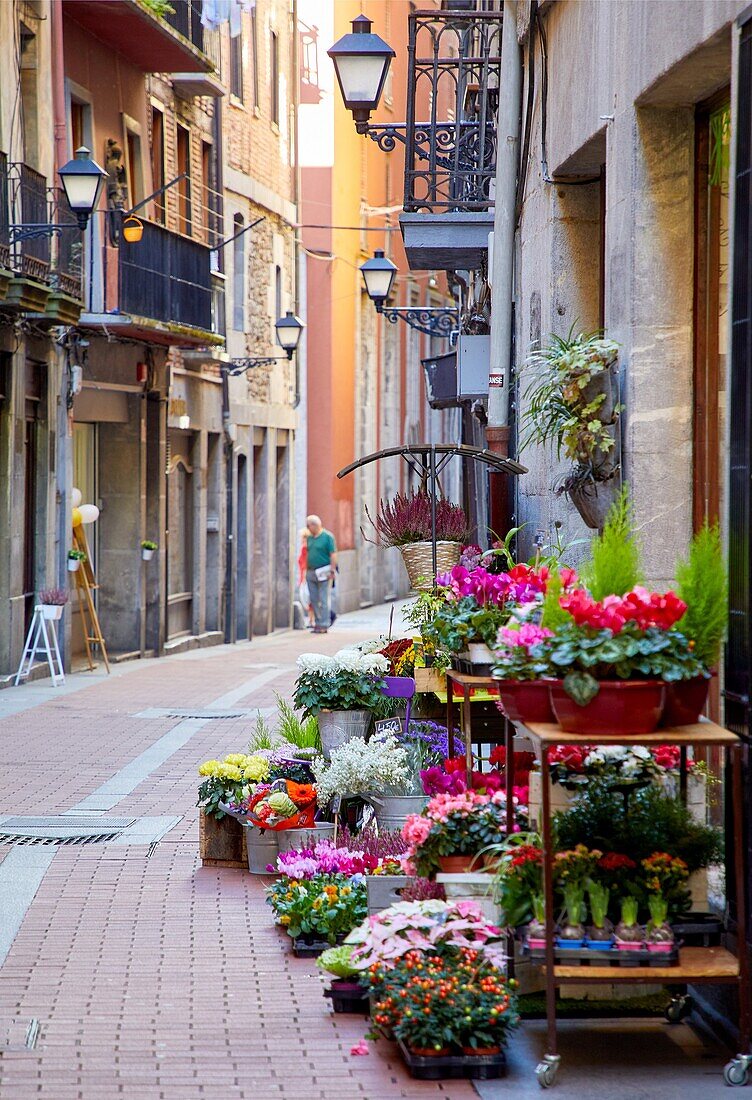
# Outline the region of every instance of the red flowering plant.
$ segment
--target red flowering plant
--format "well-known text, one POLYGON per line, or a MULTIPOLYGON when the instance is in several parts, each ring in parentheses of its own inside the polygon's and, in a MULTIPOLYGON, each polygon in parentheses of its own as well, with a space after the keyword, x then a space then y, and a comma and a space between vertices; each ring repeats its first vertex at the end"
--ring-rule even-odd
POLYGON ((607 784, 616 785, 644 786, 653 781, 659 781, 671 770, 678 767, 679 749, 672 746, 658 746, 652 751, 643 746, 596 745, 557 745, 549 751, 548 757, 552 779, 566 789, 573 791, 580 790, 595 778, 604 780, 607 784))
POLYGON ((502 924, 507 927, 514 928, 528 923, 533 917, 536 899, 543 894, 543 855, 538 834, 521 834, 506 838, 496 849, 498 857, 495 867, 494 896, 500 907, 502 924))
POLYGON ((582 588, 561 596, 560 605, 572 619, 559 625, 549 643, 550 676, 563 677, 563 686, 572 699, 583 706, 597 695, 601 680, 661 679, 670 682, 692 678, 702 673, 702 666, 693 652, 693 644, 673 628, 686 612, 686 604, 670 591, 664 594, 649 591, 638 586, 623 596, 610 595, 597 602, 582 588))
POLYGON ((517 983, 509 979, 482 954, 468 946, 426 955, 419 951, 411 951, 389 968, 374 966, 368 972, 369 989, 375 999, 373 1021, 376 1026, 370 1037, 378 1038, 380 1032, 392 1033, 411 1050, 437 1052, 500 1047, 506 1039, 509 1031, 519 1023, 514 992, 517 983))

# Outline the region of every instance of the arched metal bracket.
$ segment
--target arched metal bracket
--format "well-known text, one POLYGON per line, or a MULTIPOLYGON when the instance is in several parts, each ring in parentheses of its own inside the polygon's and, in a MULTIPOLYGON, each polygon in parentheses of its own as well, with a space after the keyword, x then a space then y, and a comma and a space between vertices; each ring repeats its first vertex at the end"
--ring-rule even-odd
POLYGON ((377 306, 377 311, 383 314, 390 323, 395 324, 401 319, 411 327, 429 336, 438 337, 449 337, 459 326, 459 310, 455 307, 401 307, 377 306))

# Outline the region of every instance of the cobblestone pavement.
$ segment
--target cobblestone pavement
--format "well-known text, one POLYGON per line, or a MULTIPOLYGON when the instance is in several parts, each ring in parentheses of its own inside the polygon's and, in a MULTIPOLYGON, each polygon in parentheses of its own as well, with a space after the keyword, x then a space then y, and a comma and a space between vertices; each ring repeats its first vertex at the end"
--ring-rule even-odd
MULTIPOLYGON (((0 814, 54 814, 72 810, 101 788, 111 816, 134 818, 180 815, 180 820, 157 844, 60 846, 55 851, 0 970, 0 1041, 22 1047, 27 1022, 37 1017, 41 1032, 35 1049, 4 1050, 0 1059, 0 1099, 98 1100, 120 1095, 134 1100, 265 1097, 311 1098, 472 1097, 475 1090, 467 1083, 425 1084, 411 1080, 389 1044, 362 1058, 349 1053, 366 1028, 362 1019, 332 1015, 322 995, 324 980, 311 961, 294 959, 263 901, 263 882, 242 871, 200 867, 195 797, 199 761, 245 747, 252 718, 195 721, 168 758, 171 734, 186 718, 154 715, 157 708, 267 708, 292 690, 296 655, 309 648, 331 653, 350 640, 360 640, 387 618, 360 614, 322 638, 294 631, 245 644, 119 666, 110 678, 98 672, 70 677, 64 694, 41 681, 0 695, 0 814), (117 789, 133 789, 118 799, 117 789)), ((1 846, 0 871, 11 850, 21 876, 26 862, 48 849, 1 846)))
MULTIPOLYGON (((0 848, 0 1100, 103 1100, 120 1096, 135 1100, 367 1098, 440 1097, 461 1100, 477 1096, 469 1082, 420 1083, 410 1079, 391 1044, 372 1045, 369 1057, 351 1057, 350 1049, 364 1034, 364 1020, 331 1014, 322 995, 324 980, 311 961, 294 959, 263 901, 263 882, 242 871, 199 866, 196 796, 198 762, 245 747, 252 718, 201 718, 201 708, 271 709, 277 693, 290 697, 297 654, 311 648, 328 653, 387 626, 389 608, 344 616, 326 638, 293 631, 244 644, 117 666, 110 678, 99 672, 71 676, 62 690, 41 682, 0 693, 0 814, 40 815, 90 809, 132 819, 178 818, 157 843, 0 848), (29 1019, 39 1020, 40 1034, 34 1050, 23 1047, 29 1019), (27 909, 23 895, 35 873, 40 884, 27 909)), ((656 1041, 649 1028, 624 1048, 621 1036, 566 1035, 568 1073, 562 1073, 561 1095, 598 1100, 667 1100, 727 1095, 718 1080, 724 1054, 704 1050, 682 1026, 661 1040, 663 1074, 651 1080, 645 1069, 656 1041), (610 1063, 623 1048, 625 1077, 611 1072, 610 1063), (607 1063, 593 1075, 591 1060, 607 1063)), ((513 1041, 509 1079, 477 1086, 486 1099, 537 1096, 532 1070, 544 1047, 543 1027, 536 1023, 513 1041)))

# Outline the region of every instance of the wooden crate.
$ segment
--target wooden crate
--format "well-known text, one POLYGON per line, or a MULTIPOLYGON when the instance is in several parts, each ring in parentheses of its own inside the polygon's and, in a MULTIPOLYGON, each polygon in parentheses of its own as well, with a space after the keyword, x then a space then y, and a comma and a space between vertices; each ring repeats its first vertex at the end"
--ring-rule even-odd
POLYGON ((234 818, 228 817, 218 819, 201 811, 199 817, 199 853, 203 866, 219 866, 248 869, 245 834, 245 830, 234 818))
POLYGON ((446 693, 446 677, 442 674, 432 667, 427 668, 419 667, 414 669, 414 676, 416 683, 416 693, 446 693))

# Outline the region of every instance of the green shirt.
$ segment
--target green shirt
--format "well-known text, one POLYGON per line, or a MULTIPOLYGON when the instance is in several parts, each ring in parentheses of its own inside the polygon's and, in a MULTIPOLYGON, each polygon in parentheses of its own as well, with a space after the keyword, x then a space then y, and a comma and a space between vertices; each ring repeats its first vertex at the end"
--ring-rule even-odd
POLYGON ((307 569, 314 570, 330 564, 331 555, 336 553, 336 544, 333 535, 328 531, 324 529, 316 536, 307 535, 307 569))

